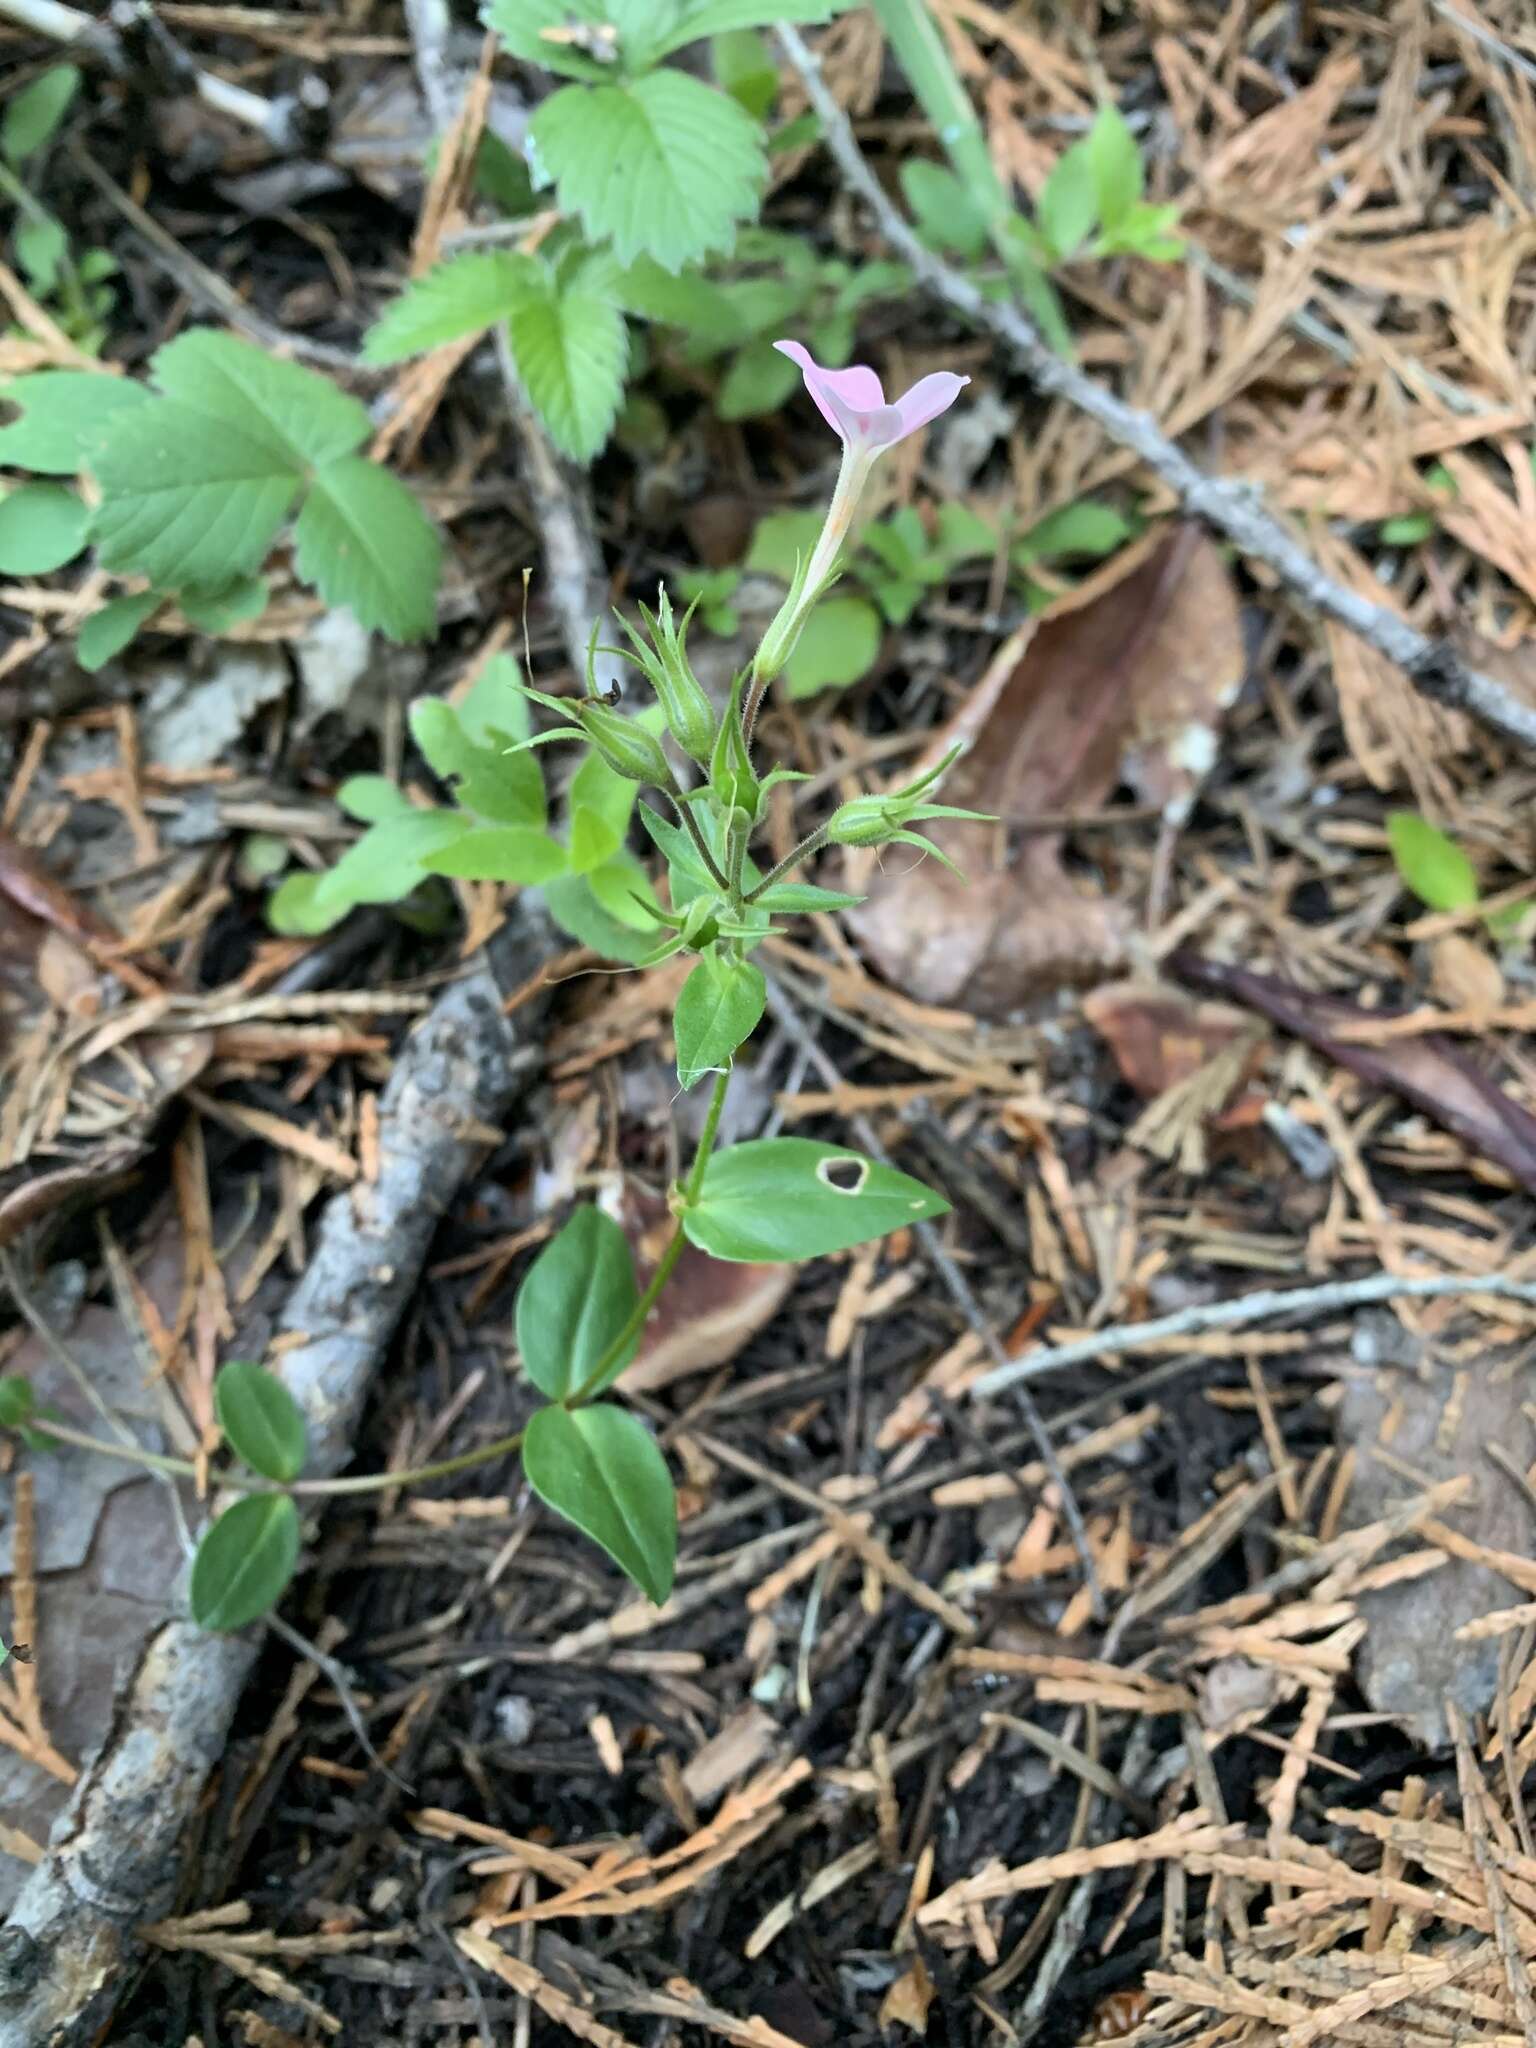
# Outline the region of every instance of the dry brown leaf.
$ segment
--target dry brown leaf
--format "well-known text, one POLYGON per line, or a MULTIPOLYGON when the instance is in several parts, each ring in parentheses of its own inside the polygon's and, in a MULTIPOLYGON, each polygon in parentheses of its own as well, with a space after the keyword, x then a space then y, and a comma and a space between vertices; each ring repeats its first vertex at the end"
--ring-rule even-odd
POLYGON ((901 1976, 893 1981, 882 2002, 878 2021, 883 2028, 900 2024, 922 2037, 926 2032, 929 2012, 937 1988, 919 1955, 901 1976))
POLYGON ((1250 1016, 1232 1004, 1198 1000, 1177 989, 1154 982, 1125 981, 1106 985, 1083 998, 1084 1017, 1108 1044, 1123 1079, 1143 1097, 1155 1097, 1199 1072, 1214 1056, 1252 1031, 1250 1016))
POLYGON ((1490 1013, 1503 1001, 1505 992, 1504 977, 1498 963, 1483 945, 1465 934, 1450 931, 1435 940, 1430 952, 1431 982, 1435 992, 1453 1009, 1475 1013, 1490 1013))
MULTIPOLYGON (((651 1392, 689 1375, 729 1362, 775 1315, 793 1282, 794 1268, 786 1264, 735 1263, 711 1259, 691 1246, 686 1247, 648 1322, 638 1355, 624 1377, 627 1388, 651 1392)), ((621 1222, 634 1250, 638 1283, 644 1288, 673 1230, 673 1220, 664 1198, 629 1180, 623 1190, 621 1222)))
POLYGON ((1060 861, 1061 835, 1032 833, 1009 852, 1006 827, 1046 814, 1091 809, 1123 778, 1173 819, 1183 815, 1216 754, 1216 723, 1242 682, 1243 648, 1238 597, 1218 549, 1195 529, 1181 528, 1154 545, 1116 585, 1076 604, 1071 600, 1008 646, 943 741, 968 736, 974 743, 942 790, 944 802, 997 814, 1002 826, 942 820, 930 833, 965 876, 891 848, 864 904, 847 919, 856 938, 886 979, 926 1002, 962 1003, 976 1014, 1005 1014, 1033 991, 1065 981, 1095 981, 1124 961, 1129 914, 1087 881, 1069 877, 1060 861))

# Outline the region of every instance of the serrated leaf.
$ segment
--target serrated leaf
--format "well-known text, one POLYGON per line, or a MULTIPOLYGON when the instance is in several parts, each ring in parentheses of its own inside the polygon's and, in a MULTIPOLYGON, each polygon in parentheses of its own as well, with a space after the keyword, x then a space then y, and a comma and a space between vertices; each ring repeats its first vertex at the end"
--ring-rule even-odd
POLYGON ((286 1485, 300 1476, 308 1455, 307 1429, 303 1415, 287 1387, 272 1373, 253 1361, 228 1361, 217 1374, 214 1386, 215 1415, 231 1448, 243 1462, 260 1475, 286 1485))
POLYGON ((347 456, 317 470, 294 532, 298 570, 331 606, 347 606, 364 626, 379 629, 396 642, 428 637, 435 627, 437 585, 441 562, 441 544, 437 531, 410 490, 390 473, 360 456, 347 456))
POLYGON ((587 1389, 586 1380, 622 1332, 639 1299, 629 1244, 619 1225, 592 1204, 580 1207, 538 1256, 519 1289, 515 1313, 517 1341, 525 1371, 550 1400, 561 1401, 583 1389, 590 1395, 613 1383, 638 1352, 641 1333, 637 1331, 612 1360, 601 1381, 587 1389))
POLYGON ((612 428, 621 399, 628 356, 628 337, 622 310, 608 285, 607 265, 590 265, 561 287, 546 264, 532 270, 529 288, 509 318, 508 331, 514 360, 523 386, 561 449, 577 461, 588 461, 601 449, 612 428))
POLYGON ((209 328, 186 333, 156 352, 150 365, 155 382, 167 396, 291 455, 295 466, 329 464, 351 453, 371 435, 372 424, 365 407, 317 373, 271 355, 251 343, 209 328))
POLYGON ((542 884, 567 871, 566 850, 540 830, 525 826, 486 825, 468 830, 441 849, 425 856, 422 863, 426 871, 457 879, 488 880, 532 886, 542 884))
POLYGON ((675 1495, 666 1463, 653 1438, 636 1417, 610 1404, 600 1404, 570 1412, 556 1405, 538 1409, 527 1427, 523 1448, 524 1471, 538 1497, 594 1540, 655 1604, 662 1604, 670 1593, 675 1573, 677 1531, 675 1495))
POLYGON ((72 63, 52 66, 6 104, 0 123, 0 154, 12 165, 20 164, 49 140, 56 131, 80 87, 83 75, 72 63))
POLYGON ((76 641, 76 661, 87 673, 95 673, 129 644, 143 624, 164 601, 160 593, 149 591, 111 600, 82 623, 76 641))
POLYGON ((300 1520, 293 1500, 284 1494, 248 1495, 224 1511, 199 1542, 190 1576, 191 1613, 198 1626, 211 1632, 231 1632, 247 1626, 273 1608, 292 1579, 300 1548, 300 1520))
POLYGON ((1432 910, 1450 913, 1474 907, 1480 894, 1475 868, 1465 852, 1447 835, 1419 814, 1397 809, 1387 815, 1387 831, 1394 863, 1403 882, 1432 910))
POLYGON ((538 109, 530 128, 541 159, 555 179, 562 210, 579 216, 593 241, 611 240, 622 264, 649 253, 666 269, 677 270, 711 251, 729 249, 736 222, 754 214, 767 165, 757 127, 733 98, 680 71, 662 68, 623 85, 562 88, 538 109))
POLYGON ((735 961, 721 954, 707 953, 694 966, 679 995, 673 1020, 679 1081, 685 1091, 705 1075, 725 1069, 760 1021, 766 1005, 766 981, 761 971, 751 963, 735 961))
POLYGON ((801 1138, 777 1138, 736 1145, 711 1157, 698 1205, 683 1210, 682 1225, 689 1240, 714 1257, 736 1261, 797 1261, 829 1255, 947 1212, 951 1205, 941 1196, 905 1174, 848 1150, 801 1138))
POLYGON ((90 514, 82 499, 75 492, 55 483, 32 483, 19 486, 0 497, 0 574, 34 576, 52 573, 74 559, 85 546, 90 514))
POLYGON ((91 447, 121 414, 155 403, 144 387, 121 377, 73 371, 44 371, 0 382, 0 399, 21 408, 21 417, 0 427, 0 464, 43 474, 73 475, 85 467, 91 447))
POLYGON ((162 588, 216 584, 258 570, 299 493, 303 472, 292 456, 266 438, 255 438, 233 424, 168 399, 122 414, 91 453, 90 466, 103 494, 92 524, 100 559, 106 568, 143 575, 162 588))
POLYGON ((529 257, 511 251, 469 250, 447 260, 409 284, 366 334, 361 354, 364 361, 383 364, 396 362, 492 326, 512 314, 539 268, 529 257))

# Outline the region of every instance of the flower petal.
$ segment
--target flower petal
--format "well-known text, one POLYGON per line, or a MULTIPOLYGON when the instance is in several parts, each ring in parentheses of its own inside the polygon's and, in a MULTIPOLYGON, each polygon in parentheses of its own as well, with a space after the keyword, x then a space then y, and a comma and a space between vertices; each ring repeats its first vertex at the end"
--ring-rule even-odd
POLYGON ((934 372, 919 380, 891 408, 900 416, 900 431, 893 439, 905 438, 945 411, 954 403, 961 389, 970 381, 968 377, 948 372, 934 372))
POLYGON ((878 375, 868 366, 856 365, 840 370, 829 370, 817 365, 803 344, 792 340, 778 340, 772 345, 800 367, 807 390, 827 421, 845 442, 860 441, 885 446, 890 435, 882 431, 870 432, 878 418, 881 429, 887 424, 880 416, 895 410, 885 406, 883 390, 878 375))

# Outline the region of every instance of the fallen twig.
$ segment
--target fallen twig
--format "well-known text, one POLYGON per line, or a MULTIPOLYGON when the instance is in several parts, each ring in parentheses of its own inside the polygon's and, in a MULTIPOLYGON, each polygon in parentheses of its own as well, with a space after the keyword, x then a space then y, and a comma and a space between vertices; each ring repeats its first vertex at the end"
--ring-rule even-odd
POLYGON ((1418 691, 1441 706, 1465 712, 1491 729, 1528 746, 1536 746, 1536 708, 1489 675, 1470 667, 1447 641, 1430 639, 1395 611, 1339 584, 1322 569, 1268 509, 1257 487, 1243 480, 1212 477, 1190 460, 1149 415, 1132 407, 1051 350, 1031 320, 1015 304, 987 300, 976 285, 925 248, 882 189, 859 148, 850 123, 822 77, 819 61, 796 30, 782 25, 776 33, 801 79, 845 183, 867 203, 883 235, 927 289, 965 319, 995 334, 1037 389, 1068 402, 1097 422, 1114 441, 1137 455, 1173 492, 1183 510, 1223 535, 1251 559, 1264 563, 1303 606, 1343 624, 1401 669, 1418 691))

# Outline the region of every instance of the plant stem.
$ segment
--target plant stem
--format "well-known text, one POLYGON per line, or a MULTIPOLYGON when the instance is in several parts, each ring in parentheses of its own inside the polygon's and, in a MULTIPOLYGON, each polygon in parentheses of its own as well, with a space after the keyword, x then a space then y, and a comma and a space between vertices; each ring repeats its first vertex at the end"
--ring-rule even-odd
POLYGON ((132 1442, 116 1443, 94 1437, 67 1424, 36 1416, 27 1418, 24 1427, 58 1442, 125 1462, 138 1464, 146 1468, 177 1476, 196 1479, 199 1468, 188 1460, 151 1451, 132 1442))
POLYGON ((749 906, 757 901, 763 893, 815 852, 825 843, 825 827, 811 833, 764 877, 742 900, 749 906))
POLYGON ((668 790, 668 794, 711 877, 723 891, 727 888, 726 878, 716 863, 703 836, 691 808, 675 790, 668 790))

